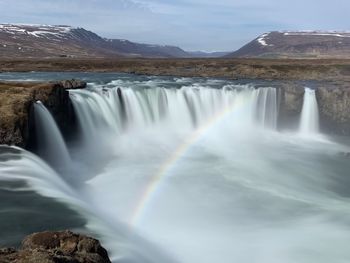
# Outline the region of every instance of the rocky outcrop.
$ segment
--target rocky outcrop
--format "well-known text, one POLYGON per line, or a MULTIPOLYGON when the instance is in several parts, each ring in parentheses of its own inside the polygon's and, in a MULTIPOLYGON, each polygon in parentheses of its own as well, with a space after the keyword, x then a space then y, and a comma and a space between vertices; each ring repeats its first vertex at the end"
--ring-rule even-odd
POLYGON ((38 100, 42 101, 45 105, 52 113, 62 130, 66 131, 70 129, 71 125, 75 121, 72 107, 70 104, 69 95, 67 89, 78 88, 85 88, 86 83, 75 80, 52 83, 38 83, 26 82, 22 83, 8 82, 0 83, 0 144, 17 145, 17 146, 26 147, 30 144, 31 133, 34 129, 32 119, 32 104, 38 100))
POLYGON ((324 131, 330 133, 334 133, 346 135, 350 135, 350 89, 347 87, 322 87, 317 89, 316 94, 319 106, 320 118, 320 124, 324 131))
POLYGON ((0 249, 0 262, 5 263, 83 263, 111 263, 107 251, 102 247, 98 240, 82 235, 73 233, 69 231, 64 231, 60 232, 46 232, 36 233, 26 237, 23 241, 20 249, 8 248, 0 249))
POLYGON ((291 82, 285 83, 279 89, 279 100, 280 104, 279 107, 278 122, 278 126, 282 129, 286 128, 295 130, 299 124, 299 121, 302 108, 304 91, 304 87, 291 82))
MULTIPOLYGON (((347 87, 345 83, 329 83, 324 86, 315 87, 318 104, 320 121, 320 128, 322 132, 344 135, 350 135, 350 88, 347 87)), ((300 115, 302 108, 304 92, 304 85, 293 83, 285 83, 279 90, 281 95, 280 98, 279 126, 282 128, 295 128, 299 123, 300 115)))

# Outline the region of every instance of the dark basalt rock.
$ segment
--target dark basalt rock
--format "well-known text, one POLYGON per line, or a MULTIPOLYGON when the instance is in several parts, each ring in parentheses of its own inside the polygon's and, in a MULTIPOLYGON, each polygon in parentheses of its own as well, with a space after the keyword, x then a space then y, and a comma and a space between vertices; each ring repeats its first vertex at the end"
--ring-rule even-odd
POLYGON ((335 133, 345 135, 350 135, 350 89, 347 87, 343 87, 321 87, 317 89, 316 94, 318 102, 320 115, 320 123, 324 130, 329 133, 335 133))
MULTIPOLYGON (((320 126, 321 131, 327 133, 343 135, 350 135, 350 89, 345 84, 335 84, 329 83, 326 87, 322 86, 315 88, 319 110, 320 126)), ((287 83, 278 90, 281 94, 280 99, 279 124, 280 128, 285 128, 285 127, 293 129, 297 128, 300 118, 300 114, 302 109, 304 92, 304 86, 300 84, 287 83)))
POLYGON ((64 80, 58 83, 59 85, 63 86, 64 89, 82 89, 86 87, 86 82, 79 80, 74 79, 70 80, 64 80))
POLYGON ((68 231, 64 231, 60 232, 47 232, 35 233, 26 237, 23 241, 20 249, 8 248, 0 249, 0 262, 5 263, 61 263, 111 263, 107 251, 102 247, 98 240, 68 231))
POLYGON ((278 123, 280 128, 285 128, 296 129, 299 123, 300 114, 302 109, 303 100, 304 92, 304 87, 291 82, 290 83, 286 82, 279 90, 279 103, 280 101, 279 110, 279 118, 278 123))

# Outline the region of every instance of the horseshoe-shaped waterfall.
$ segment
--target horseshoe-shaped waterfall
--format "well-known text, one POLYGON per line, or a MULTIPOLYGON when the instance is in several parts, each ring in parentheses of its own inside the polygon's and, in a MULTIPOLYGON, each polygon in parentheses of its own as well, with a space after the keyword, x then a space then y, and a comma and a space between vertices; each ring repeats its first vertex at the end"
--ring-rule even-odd
MULTIPOLYGON (((78 119, 79 136, 75 141, 65 142, 48 110, 40 103, 36 105, 37 128, 46 144, 41 144, 42 158, 16 147, 1 147, 0 160, 0 178, 2 182, 23 181, 27 187, 76 211, 85 219, 85 231, 96 233, 110 253, 114 262, 174 262, 187 263, 236 262, 287 263, 298 262, 313 263, 345 262, 350 260, 348 245, 350 241, 349 195, 346 190, 350 184, 347 176, 350 166, 348 158, 341 154, 349 149, 318 132, 317 98, 312 90, 306 89, 299 129, 282 131, 278 128, 279 102, 278 87, 252 82, 244 84, 221 80, 190 78, 118 76, 92 74, 87 76, 88 88, 84 90, 70 90, 70 97, 78 119)), ((14 187, 13 191, 22 191, 14 187)))

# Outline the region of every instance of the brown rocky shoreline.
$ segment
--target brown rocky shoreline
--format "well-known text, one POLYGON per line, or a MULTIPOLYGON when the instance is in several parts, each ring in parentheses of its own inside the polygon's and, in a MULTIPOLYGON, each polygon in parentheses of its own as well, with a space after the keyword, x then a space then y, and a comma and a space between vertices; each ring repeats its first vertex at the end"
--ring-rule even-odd
POLYGON ((185 77, 208 77, 238 79, 265 79, 278 80, 319 80, 338 81, 342 82, 346 81, 350 81, 350 59, 242 59, 224 58, 202 59, 133 59, 121 58, 115 59, 111 58, 97 59, 51 59, 0 59, 0 72, 60 71, 65 71, 74 72, 78 71, 89 72, 119 72, 152 75, 165 75, 185 77))
POLYGON ((3 263, 77 263, 111 263, 107 251, 101 245, 99 241, 87 236, 78 234, 68 231, 62 231, 60 232, 45 232, 35 233, 25 237, 20 248, 21 249, 9 248, 4 248, 0 249, 0 262, 3 263))

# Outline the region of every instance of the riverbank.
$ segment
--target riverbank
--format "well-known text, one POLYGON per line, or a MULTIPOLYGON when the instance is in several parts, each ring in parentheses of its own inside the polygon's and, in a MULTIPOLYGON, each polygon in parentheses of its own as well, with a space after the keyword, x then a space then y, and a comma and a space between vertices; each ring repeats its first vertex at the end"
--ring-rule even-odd
POLYGON ((350 82, 350 60, 331 59, 323 60, 309 59, 305 60, 301 59, 225 59, 220 59, 91 59, 87 60, 77 59, 43 59, 39 60, 21 59, 23 60, 4 59, 0 61, 0 72, 61 71, 106 72, 119 72, 152 75, 166 75, 188 77, 208 77, 236 79, 255 79, 288 80, 323 80, 343 82, 350 82))

